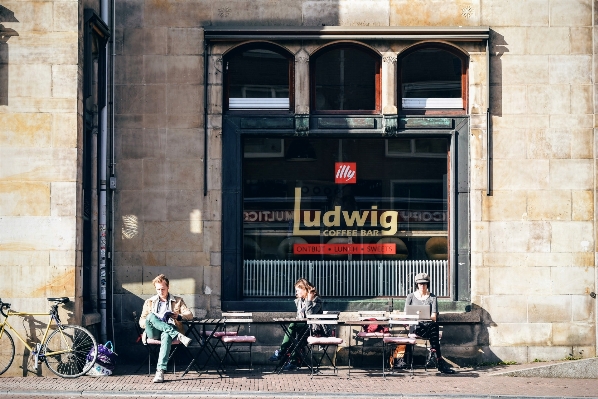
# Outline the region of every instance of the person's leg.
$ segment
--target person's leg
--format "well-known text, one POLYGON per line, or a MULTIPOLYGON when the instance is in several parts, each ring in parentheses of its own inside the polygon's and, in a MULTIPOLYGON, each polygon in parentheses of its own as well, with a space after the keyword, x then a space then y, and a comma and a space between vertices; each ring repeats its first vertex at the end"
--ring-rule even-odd
POLYGON ((298 326, 304 323, 290 323, 288 327, 288 334, 284 334, 283 340, 280 347, 281 354, 284 354, 289 349, 293 342, 293 339, 290 337, 296 337, 297 335, 298 326))
POLYGON ((430 322, 425 324, 421 323, 416 327, 415 333, 419 336, 423 338, 427 338, 430 342, 431 348, 436 352, 436 356, 438 359, 442 357, 441 352, 439 340, 439 325, 435 322, 430 322))
POLYGON ((161 343, 157 365, 157 369, 166 371, 172 340, 178 336, 179 332, 173 325, 162 321, 152 313, 146 318, 146 332, 147 336, 153 339, 160 339, 161 343))
POLYGON ((290 354, 291 362, 294 364, 298 364, 299 356, 301 352, 302 348, 306 347, 307 341, 307 336, 306 332, 308 327, 306 323, 296 323, 294 330, 295 335, 295 339, 299 341, 297 346, 295 350, 290 354))
POLYGON ((431 323, 421 324, 416 328, 416 334, 424 338, 429 339, 431 348, 435 351, 436 355, 437 363, 438 370, 442 373, 447 374, 453 374, 454 372, 447 362, 442 358, 439 340, 439 325, 435 322, 429 322, 431 323))

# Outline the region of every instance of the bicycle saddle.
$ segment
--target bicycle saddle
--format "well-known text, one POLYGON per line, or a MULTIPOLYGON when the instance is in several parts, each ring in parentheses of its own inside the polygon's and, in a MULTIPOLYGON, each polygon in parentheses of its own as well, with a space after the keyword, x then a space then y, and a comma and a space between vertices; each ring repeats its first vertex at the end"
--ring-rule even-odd
POLYGON ((58 303, 65 304, 69 302, 69 298, 67 297, 58 297, 56 298, 47 298, 48 301, 56 302, 58 303))

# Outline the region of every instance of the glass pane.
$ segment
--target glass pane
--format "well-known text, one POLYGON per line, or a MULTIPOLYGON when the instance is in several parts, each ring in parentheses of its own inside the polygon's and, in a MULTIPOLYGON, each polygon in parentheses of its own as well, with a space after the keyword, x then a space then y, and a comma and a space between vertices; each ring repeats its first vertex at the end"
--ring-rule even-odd
POLYGON ((436 154, 442 154, 447 152, 447 141, 444 139, 415 139, 415 153, 436 154))
POLYGON ((375 59, 370 55, 362 51, 352 48, 330 50, 315 59, 315 88, 316 110, 375 110, 377 64, 375 59))
POLYGON ((462 98, 461 80, 462 70, 461 60, 456 56, 444 50, 431 48, 427 48, 413 52, 402 59, 401 68, 402 94, 403 98, 462 98))
MULTIPOLYGON (((404 296, 412 286, 413 264, 426 270, 434 265, 440 287, 434 287, 437 295, 446 297, 448 288, 447 139, 415 139, 425 151, 438 152, 436 157, 399 157, 385 156, 386 139, 353 139, 284 139, 284 153, 297 142, 312 154, 308 161, 294 162, 287 158, 243 158, 244 296, 290 296, 294 279, 304 277, 314 281, 324 296, 404 296)), ((411 139, 388 139, 388 147, 411 151, 411 139)))
POLYGON ((252 49, 233 56, 227 62, 227 70, 229 78, 229 98, 289 98, 289 63, 288 59, 277 53, 266 49, 252 49))
POLYGON ((404 154, 409 154, 412 152, 411 147, 411 140, 409 139, 398 139, 396 140, 388 140, 388 153, 391 154, 398 153, 396 154, 406 153, 404 154))

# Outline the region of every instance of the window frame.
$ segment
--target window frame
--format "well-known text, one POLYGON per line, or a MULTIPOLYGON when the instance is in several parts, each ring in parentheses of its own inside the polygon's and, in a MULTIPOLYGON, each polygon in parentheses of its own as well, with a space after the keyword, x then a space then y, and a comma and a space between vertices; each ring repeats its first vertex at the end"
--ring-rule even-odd
POLYGON ((345 115, 352 114, 375 115, 382 113, 381 99, 382 95, 382 83, 381 79, 382 71, 382 57, 378 52, 363 44, 352 42, 336 42, 324 46, 315 51, 310 57, 309 88, 310 86, 310 106, 311 114, 330 114, 345 115), (374 59, 377 72, 375 75, 375 109, 371 110, 316 110, 316 60, 325 53, 340 48, 351 48, 360 50, 369 55, 374 59))
POLYGON ((445 43, 437 42, 426 42, 414 45, 404 50, 397 55, 397 105, 398 113, 402 115, 463 115, 467 114, 468 108, 469 92, 468 88, 469 74, 469 56, 459 49, 454 46, 445 43), (402 61, 405 57, 423 49, 432 48, 443 50, 461 59, 461 90, 462 108, 403 108, 402 102, 403 98, 402 87, 402 74, 403 70, 401 66, 402 61))
POLYGON ((272 114, 294 113, 295 103, 295 68, 294 55, 286 48, 275 43, 263 41, 254 41, 243 43, 231 49, 222 56, 223 66, 223 112, 242 113, 255 112, 272 114), (229 59, 245 51, 253 49, 262 49, 272 51, 286 58, 288 62, 289 98, 289 109, 270 109, 266 108, 246 109, 230 109, 230 74, 228 71, 227 63, 229 59))
MULTIPOLYGON (((466 311, 470 308, 471 290, 469 203, 469 120, 468 116, 440 117, 434 127, 430 126, 430 118, 383 116, 364 117, 359 119, 376 119, 379 130, 366 132, 357 128, 320 129, 317 122, 324 117, 317 115, 308 116, 297 115, 293 117, 258 115, 254 114, 228 114, 223 116, 222 147, 222 208, 228 211, 223 212, 221 233, 222 247, 221 269, 222 283, 221 305, 223 310, 265 311, 270 312, 292 311, 295 307, 291 298, 248 298, 243 296, 243 172, 242 168, 243 156, 242 142, 244 137, 272 136, 298 139, 297 129, 303 126, 309 126, 309 135, 301 137, 307 141, 311 137, 383 137, 388 134, 381 126, 396 126, 391 137, 403 138, 443 136, 450 139, 448 158, 450 175, 449 212, 452 216, 449 221, 449 226, 450 298, 443 302, 442 311, 466 311)), ((344 298, 326 298, 328 308, 345 311, 386 306, 401 309, 405 300, 401 297, 377 297, 356 299, 344 298)), ((337 115, 333 118, 347 121, 354 118, 337 115)))

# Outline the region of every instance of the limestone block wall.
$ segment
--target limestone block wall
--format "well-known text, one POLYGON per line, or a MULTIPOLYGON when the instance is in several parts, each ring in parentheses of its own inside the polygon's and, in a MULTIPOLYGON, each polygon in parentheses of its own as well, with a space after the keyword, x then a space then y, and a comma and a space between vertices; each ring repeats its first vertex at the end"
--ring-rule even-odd
POLYGON ((592 1, 544 1, 524 2, 513 8, 500 1, 482 2, 480 22, 492 28, 491 49, 490 103, 492 115, 492 196, 486 196, 486 145, 480 131, 472 129, 471 215, 472 225, 472 300, 481 309, 488 347, 483 349, 487 357, 519 362, 595 356, 596 330, 596 301, 589 294, 596 290, 595 259, 595 180, 594 93, 592 1))
MULTIPOLYGON (((115 118, 118 191, 115 212, 115 316, 119 332, 131 329, 131 312, 140 309, 143 300, 154 293, 151 279, 161 272, 171 277, 172 292, 182 295, 198 316, 220 313, 220 252, 221 188, 222 54, 228 49, 223 43, 209 48, 207 102, 208 119, 204 121, 204 48, 202 27, 227 25, 336 26, 491 26, 491 76, 486 76, 486 51, 477 47, 466 47, 471 56, 469 74, 470 139, 471 281, 473 312, 445 330, 446 355, 459 354, 481 360, 552 360, 569 356, 594 357, 596 341, 596 302, 588 295, 596 290, 595 259, 595 202, 593 1, 589 0, 535 0, 515 3, 498 0, 224 0, 216 2, 205 0, 125 0, 116 2, 115 118), (491 169, 491 196, 486 195, 487 184, 486 97, 489 82, 492 118, 491 169), (208 133, 204 141, 204 125, 208 133)), ((396 113, 396 66, 393 59, 408 43, 381 43, 376 47, 383 55, 383 112, 396 113)), ((288 45, 295 56, 296 113, 309 113, 308 63, 304 62, 318 44, 288 45)))
MULTIPOLYGON (((78 77, 79 5, 77 1, 8 1, 3 2, 0 8, 0 27, 12 29, 16 34, 0 45, 0 61, 2 74, 0 81, 0 145, 0 262, 3 278, 0 288, 0 299, 11 302, 14 310, 43 312, 49 309, 45 297, 68 296, 74 301, 63 308, 63 321, 81 323, 79 278, 81 265, 77 255, 78 209, 78 168, 79 150, 78 77)), ((35 335, 34 329, 22 329, 30 337, 35 335)), ((22 345, 18 342, 17 353, 23 354, 22 345)))

